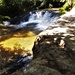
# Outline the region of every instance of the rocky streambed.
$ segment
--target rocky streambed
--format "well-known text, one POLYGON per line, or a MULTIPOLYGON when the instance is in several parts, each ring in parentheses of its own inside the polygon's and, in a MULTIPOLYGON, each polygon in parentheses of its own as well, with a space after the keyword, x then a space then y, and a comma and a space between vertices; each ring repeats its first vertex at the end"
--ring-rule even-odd
POLYGON ((68 12, 65 14, 61 16, 60 17, 58 20, 51 25, 45 30, 38 35, 34 43, 33 50, 33 59, 30 65, 25 72, 24 75, 37 75, 35 74, 40 75, 75 75, 75 8, 74 8, 69 12, 68 12))

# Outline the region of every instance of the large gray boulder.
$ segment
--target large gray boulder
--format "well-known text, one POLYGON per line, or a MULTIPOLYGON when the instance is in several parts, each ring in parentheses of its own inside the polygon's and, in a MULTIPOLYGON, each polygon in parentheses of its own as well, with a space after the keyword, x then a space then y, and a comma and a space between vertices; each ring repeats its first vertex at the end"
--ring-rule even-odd
POLYGON ((75 15, 74 11, 75 13, 75 9, 74 7, 71 11, 61 16, 60 17, 55 23, 51 25, 45 30, 38 35, 34 43, 33 50, 33 59, 30 65, 25 72, 24 75, 75 75, 75 15))

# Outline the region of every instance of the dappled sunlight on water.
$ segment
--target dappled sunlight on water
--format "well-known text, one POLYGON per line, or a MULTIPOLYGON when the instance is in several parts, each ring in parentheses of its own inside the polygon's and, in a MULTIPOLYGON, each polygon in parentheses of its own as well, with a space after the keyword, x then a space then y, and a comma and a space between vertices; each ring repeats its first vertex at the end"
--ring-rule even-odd
POLYGON ((31 51, 34 43, 35 37, 36 39, 36 34, 34 32, 30 31, 26 32, 28 33, 23 32, 19 32, 15 33, 12 37, 1 42, 0 41, 0 45, 1 43, 3 47, 6 48, 11 48, 12 51, 16 45, 19 45, 18 48, 19 46, 25 50, 30 50, 31 51))
POLYGON ((34 41, 36 37, 37 36, 32 36, 30 37, 22 37, 24 38, 20 37, 20 38, 13 37, 2 42, 0 44, 3 44, 4 47, 10 47, 12 50, 16 44, 18 44, 22 47, 23 47, 28 50, 31 50, 34 43, 34 41))
POLYGON ((34 42, 35 39, 37 34, 45 29, 51 24, 55 22, 58 18, 58 12, 54 11, 55 12, 52 11, 43 10, 39 11, 32 11, 26 14, 19 17, 18 19, 18 16, 15 20, 15 18, 8 20, 10 21, 5 21, 4 23, 4 27, 1 28, 1 32, 2 31, 1 34, 0 39, 1 37, 0 41, 3 46, 4 47, 8 47, 12 49, 14 48, 15 44, 19 44, 20 46, 26 50, 32 50, 32 49, 34 42), (5 29, 8 29, 6 31, 4 30, 3 31, 2 28, 5 29), (15 24, 18 22, 19 22, 19 24, 15 24))

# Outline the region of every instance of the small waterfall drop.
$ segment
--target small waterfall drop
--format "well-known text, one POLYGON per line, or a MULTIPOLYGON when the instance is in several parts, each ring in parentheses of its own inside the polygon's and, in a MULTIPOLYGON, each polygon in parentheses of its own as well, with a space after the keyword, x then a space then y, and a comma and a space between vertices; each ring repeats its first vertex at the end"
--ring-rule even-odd
POLYGON ((25 27, 29 27, 29 25, 33 27, 34 30, 42 31, 43 30, 47 28, 47 27, 58 19, 58 13, 53 11, 50 11, 42 10, 40 11, 32 11, 28 13, 25 15, 20 16, 19 18, 15 18, 10 20, 7 22, 5 22, 5 25, 9 25, 8 24, 13 26, 17 29, 19 29, 25 27), (18 25, 17 23, 18 21, 18 25))

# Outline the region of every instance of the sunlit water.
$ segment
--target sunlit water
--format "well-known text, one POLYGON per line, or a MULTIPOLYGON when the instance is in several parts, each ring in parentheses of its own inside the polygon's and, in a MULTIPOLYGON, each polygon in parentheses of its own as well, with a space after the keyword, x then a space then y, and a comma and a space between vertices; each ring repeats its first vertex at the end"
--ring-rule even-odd
MULTIPOLYGON (((15 17, 15 18, 5 22, 4 21, 5 25, 11 25, 15 27, 13 28, 19 29, 20 28, 27 27, 28 26, 29 28, 29 25, 32 25, 33 29, 39 31, 45 30, 49 25, 55 22, 58 18, 58 12, 53 11, 55 12, 51 11, 42 10, 40 11, 32 11, 28 13, 25 15, 23 15, 19 17, 15 17), (18 23, 18 24, 17 25, 17 23, 18 23)), ((31 27, 32 26, 30 26, 30 27, 31 27)))
MULTIPOLYGON (((4 47, 8 47, 13 48, 15 44, 20 44, 21 46, 22 47, 23 47, 28 50, 31 50, 33 46, 35 39, 37 35, 36 32, 39 33, 39 32, 44 30, 50 25, 55 22, 58 18, 58 12, 54 11, 50 11, 43 10, 39 11, 32 11, 26 14, 22 15, 18 17, 16 17, 12 19, 8 20, 10 21, 6 21, 5 20, 4 25, 7 26, 15 27, 13 28, 17 30, 18 29, 26 28, 25 31, 27 29, 32 32, 32 33, 33 34, 27 33, 31 35, 30 36, 22 37, 16 38, 18 37, 13 37, 2 42, 0 43, 3 44, 4 47), (32 35, 35 34, 34 36, 32 35)), ((25 32, 21 33, 19 34, 22 35, 26 34, 26 32, 25 32)), ((17 33, 16 35, 18 35, 17 33)), ((24 32, 24 29, 23 30, 24 32)))

